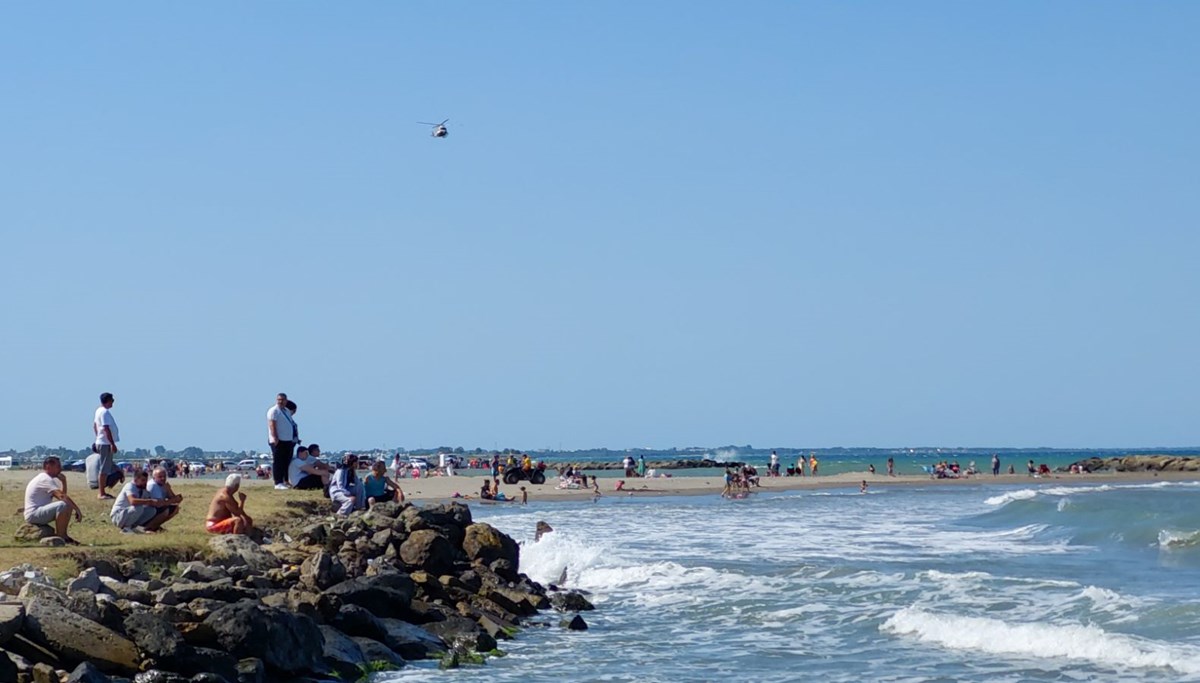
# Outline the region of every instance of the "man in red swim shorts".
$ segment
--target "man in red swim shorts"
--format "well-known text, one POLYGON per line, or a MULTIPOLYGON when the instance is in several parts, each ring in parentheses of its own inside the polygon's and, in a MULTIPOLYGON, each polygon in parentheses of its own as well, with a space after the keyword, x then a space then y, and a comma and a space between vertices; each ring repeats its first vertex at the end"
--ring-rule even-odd
POLYGON ((207 532, 215 534, 247 534, 252 529, 253 521, 245 511, 244 506, 247 497, 245 493, 239 493, 241 475, 235 473, 228 475, 224 486, 214 495, 208 511, 205 525, 207 532))

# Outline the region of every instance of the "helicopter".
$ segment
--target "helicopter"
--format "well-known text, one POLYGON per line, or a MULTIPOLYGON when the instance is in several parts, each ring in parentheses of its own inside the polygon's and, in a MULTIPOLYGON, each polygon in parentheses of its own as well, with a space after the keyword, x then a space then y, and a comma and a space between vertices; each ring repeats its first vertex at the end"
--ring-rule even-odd
POLYGON ((448 131, 445 125, 449 119, 446 119, 437 124, 424 122, 416 122, 422 125, 432 126, 433 128, 431 135, 436 138, 444 138, 448 135, 448 131))

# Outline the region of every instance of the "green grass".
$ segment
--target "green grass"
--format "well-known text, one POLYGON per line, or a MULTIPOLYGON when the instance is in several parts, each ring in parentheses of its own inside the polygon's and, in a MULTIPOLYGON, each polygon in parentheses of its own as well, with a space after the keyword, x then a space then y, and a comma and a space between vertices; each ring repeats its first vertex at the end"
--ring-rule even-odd
MULTIPOLYGON (((83 545, 76 547, 50 548, 14 540, 14 531, 24 522, 22 514, 13 512, 23 507, 25 486, 37 472, 32 470, 0 471, 0 571, 25 563, 44 568, 51 577, 59 579, 75 576, 84 559, 102 557, 120 560, 141 558, 150 566, 172 569, 176 561, 194 559, 206 549, 210 536, 204 529, 205 516, 212 497, 223 482, 223 478, 191 479, 170 479, 171 485, 184 499, 180 513, 166 525, 166 530, 156 534, 123 534, 108 520, 113 501, 98 500, 96 492, 88 488, 83 473, 67 473, 69 495, 84 510, 83 522, 72 522, 68 532, 83 545)), ((249 480, 243 482, 242 491, 248 493, 247 510, 260 529, 304 513, 296 507, 286 505, 290 501, 318 503, 324 500, 319 491, 274 491, 269 481, 249 480)))

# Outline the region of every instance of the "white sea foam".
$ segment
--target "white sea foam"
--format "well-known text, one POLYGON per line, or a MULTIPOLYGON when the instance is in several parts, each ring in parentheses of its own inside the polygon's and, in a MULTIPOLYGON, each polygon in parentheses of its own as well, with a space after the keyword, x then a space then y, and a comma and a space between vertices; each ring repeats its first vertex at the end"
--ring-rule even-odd
POLYGON ((1158 535, 1158 544, 1160 548, 1170 550, 1200 545, 1200 531, 1191 531, 1171 530, 1161 530, 1158 535))
POLYGON ((1102 484, 1098 485, 1056 486, 1021 489, 990 497, 985 500, 985 504, 999 507, 1015 501, 1034 499, 1039 496, 1052 497, 1064 497, 1079 494, 1088 494, 1108 492, 1116 490, 1124 490, 1178 488, 1200 486, 1200 482, 1156 482, 1119 485, 1102 484))
POLYGON ((880 626, 881 631, 915 638, 921 642, 935 644, 949 649, 1044 659, 1062 658, 1088 662, 1105 668, 1169 668, 1183 674, 1200 674, 1200 647, 1165 643, 1122 634, 1109 633, 1096 626, 1076 624, 1011 623, 996 619, 935 613, 915 607, 907 607, 895 613, 880 626))

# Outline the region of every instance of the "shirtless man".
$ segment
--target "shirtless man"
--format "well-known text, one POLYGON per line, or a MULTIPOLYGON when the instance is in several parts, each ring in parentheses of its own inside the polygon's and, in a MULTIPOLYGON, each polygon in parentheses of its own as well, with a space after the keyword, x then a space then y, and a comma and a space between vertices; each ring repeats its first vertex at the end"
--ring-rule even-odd
POLYGON ((226 477, 225 485, 214 495, 207 514, 205 528, 209 533, 218 534, 247 534, 253 527, 253 521, 244 509, 247 494, 238 492, 241 482, 241 476, 235 472, 226 477))

